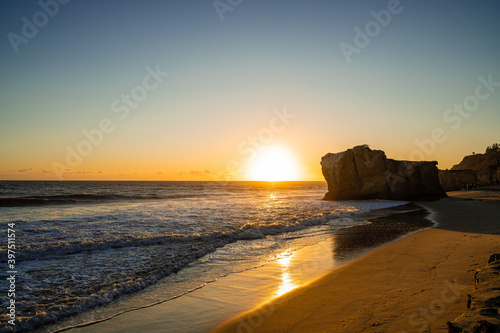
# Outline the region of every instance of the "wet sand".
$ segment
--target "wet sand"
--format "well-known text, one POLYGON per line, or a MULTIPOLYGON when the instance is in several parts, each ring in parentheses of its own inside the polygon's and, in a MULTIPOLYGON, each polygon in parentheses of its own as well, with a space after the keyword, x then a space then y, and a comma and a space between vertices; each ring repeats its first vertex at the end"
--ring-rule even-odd
POLYGON ((378 248, 330 272, 307 285, 296 289, 270 302, 221 324, 213 332, 448 332, 446 323, 456 318, 466 309, 467 295, 474 287, 474 270, 485 264, 491 254, 500 251, 500 192, 493 190, 482 189, 478 191, 461 192, 441 201, 418 203, 431 213, 430 217, 438 226, 418 232, 390 244, 378 248))
POLYGON ((432 227, 434 223, 428 219, 429 213, 426 209, 413 203, 390 208, 378 210, 362 215, 359 219, 368 221, 371 223, 348 228, 342 229, 334 233, 333 237, 334 247, 334 256, 337 260, 344 261, 348 259, 371 250, 377 247, 398 239, 404 236, 426 228, 432 227))

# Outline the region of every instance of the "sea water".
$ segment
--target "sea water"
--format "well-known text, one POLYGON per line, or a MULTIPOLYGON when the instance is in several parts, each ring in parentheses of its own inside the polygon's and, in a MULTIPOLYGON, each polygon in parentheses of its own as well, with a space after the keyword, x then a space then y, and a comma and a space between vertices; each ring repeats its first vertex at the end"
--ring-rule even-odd
POLYGON ((71 318, 82 314, 98 307, 104 310, 83 320, 93 321, 104 319, 115 314, 167 300, 204 286, 208 282, 229 274, 262 265, 284 249, 297 248, 323 240, 334 231, 360 222, 349 217, 355 214, 402 204, 394 201, 347 201, 337 202, 321 200, 327 190, 325 182, 141 182, 119 181, 82 182, 2 181, 0 185, 0 220, 5 234, 0 256, 4 269, 0 272, 2 283, 2 304, 8 305, 7 227, 14 226, 16 237, 16 326, 8 325, 6 316, 1 321, 0 331, 25 330, 61 321, 71 326, 71 318), (124 297, 144 293, 139 302, 123 302, 124 297), (147 292, 160 283, 164 286, 161 292, 147 292))

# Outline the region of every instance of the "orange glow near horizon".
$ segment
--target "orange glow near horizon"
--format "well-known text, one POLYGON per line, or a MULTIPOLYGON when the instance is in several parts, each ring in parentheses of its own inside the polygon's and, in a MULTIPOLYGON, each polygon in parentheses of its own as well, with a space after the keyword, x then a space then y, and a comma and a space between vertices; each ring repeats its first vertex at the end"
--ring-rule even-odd
MULTIPOLYGON (((68 168, 63 175, 63 180, 108 180, 119 181, 123 180, 154 181, 259 181, 324 181, 320 164, 321 157, 329 152, 335 153, 351 148, 353 144, 315 146, 311 144, 303 144, 295 139, 297 133, 291 133, 291 138, 280 140, 279 144, 268 146, 260 150, 255 150, 256 154, 249 160, 236 154, 234 145, 228 144, 224 150, 211 149, 202 154, 192 154, 186 150, 182 154, 158 155, 154 152, 126 154, 126 152, 111 150, 105 146, 96 148, 93 154, 85 157, 80 165, 74 168, 68 168), (233 160, 238 162, 236 171, 232 171, 226 164, 233 160)), ((58 158, 35 156, 41 160, 31 161, 33 155, 25 154, 17 158, 9 158, 4 161, 0 172, 0 180, 58 180, 56 172, 51 166, 53 160, 67 165, 64 155, 59 155, 58 158)), ((438 155, 426 156, 425 160, 439 160, 438 168, 444 170, 452 167, 473 151, 479 151, 473 147, 463 147, 455 149, 446 149, 438 155)), ((394 148, 383 144, 373 145, 371 149, 380 149, 385 151, 388 158, 403 160, 411 159, 408 154, 414 151, 403 146, 394 148)))
POLYGON ((258 181, 291 181, 300 180, 301 178, 297 162, 292 154, 286 149, 280 146, 270 146, 258 153, 254 160, 248 166, 248 172, 249 180, 258 181))

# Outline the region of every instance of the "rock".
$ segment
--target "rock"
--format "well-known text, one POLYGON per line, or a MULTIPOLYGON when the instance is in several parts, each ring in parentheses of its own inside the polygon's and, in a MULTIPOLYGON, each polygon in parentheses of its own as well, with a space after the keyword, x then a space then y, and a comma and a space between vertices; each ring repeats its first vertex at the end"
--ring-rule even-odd
POLYGON ((384 152, 379 150, 372 150, 366 145, 353 147, 346 151, 334 154, 330 153, 322 157, 321 163, 323 174, 328 184, 328 192, 325 196, 324 200, 349 200, 378 199, 401 200, 412 200, 439 197, 445 197, 446 194, 439 182, 437 162, 426 162, 400 161, 387 158, 384 152))
POLYGON ((478 181, 477 174, 477 170, 439 170, 439 179, 440 183, 445 191, 455 191, 465 189, 469 186, 474 186, 478 181))
POLYGON ((483 154, 478 154, 466 156, 463 159, 459 164, 453 166, 451 170, 476 170, 479 182, 486 184, 496 183, 494 182, 500 181, 500 150, 491 149, 493 150, 488 150, 483 154))
POLYGON ((485 316, 493 317, 498 316, 498 309, 494 308, 483 308, 485 309, 481 309, 479 312, 480 315, 485 316))
POLYGON ((500 261, 500 253, 496 253, 491 255, 488 261, 488 265, 489 264, 496 261, 500 261))
POLYGON ((500 285, 500 254, 493 254, 488 261, 488 264, 475 272, 475 290, 469 297, 467 309, 464 313, 453 321, 448 323, 449 332, 489 332, 500 333, 500 318, 499 314, 500 302, 500 288, 497 287, 500 285))

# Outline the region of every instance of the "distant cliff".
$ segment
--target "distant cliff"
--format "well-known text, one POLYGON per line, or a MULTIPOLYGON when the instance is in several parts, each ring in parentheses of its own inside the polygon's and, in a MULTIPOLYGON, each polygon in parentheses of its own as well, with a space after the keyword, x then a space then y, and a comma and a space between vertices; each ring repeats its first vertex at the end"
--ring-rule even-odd
POLYGON ((477 172, 474 170, 439 170, 439 180, 442 186, 445 191, 455 191, 474 187, 478 181, 477 172))
POLYGON ((452 167, 451 170, 475 170, 477 173, 478 180, 483 183, 489 184, 500 180, 500 149, 496 148, 497 149, 487 149, 485 154, 478 154, 466 156, 463 159, 460 163, 452 167))
POLYGON ((323 175, 328 184, 328 192, 323 199, 330 200, 388 199, 393 200, 412 200, 433 197, 445 197, 446 193, 440 185, 438 175, 437 162, 423 162, 401 161, 388 159, 383 151, 370 149, 367 145, 355 147, 346 151, 334 154, 330 153, 324 156, 321 161, 323 175))

